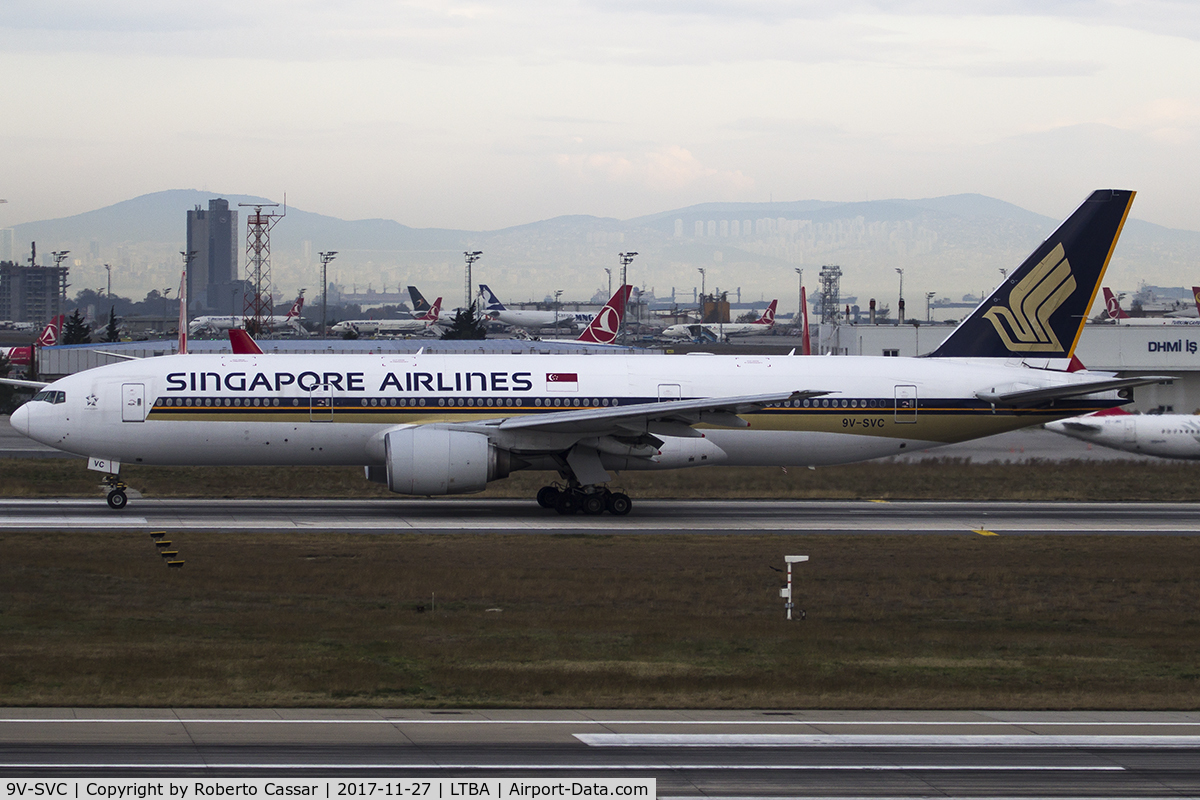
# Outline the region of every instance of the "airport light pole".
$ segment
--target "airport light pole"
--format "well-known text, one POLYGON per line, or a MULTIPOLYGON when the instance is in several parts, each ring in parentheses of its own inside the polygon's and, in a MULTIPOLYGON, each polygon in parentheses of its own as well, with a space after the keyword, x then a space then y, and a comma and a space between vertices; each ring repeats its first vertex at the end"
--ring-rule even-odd
POLYGON ((166 335, 167 325, 167 311, 169 300, 169 295, 172 290, 172 287, 168 287, 163 290, 162 294, 164 301, 163 330, 163 334, 166 335))
POLYGON ((703 322, 704 314, 704 306, 706 287, 706 268, 697 268, 697 269, 701 276, 702 280, 701 291, 698 306, 699 321, 703 322))
POLYGON ((932 301, 936 293, 934 292, 926 292, 927 314, 927 322, 932 322, 931 311, 932 301))
POLYGON ((898 324, 903 324, 904 318, 903 276, 904 270, 900 268, 895 268, 895 270, 899 275, 899 297, 897 317, 898 324))
POLYGON ((321 326, 321 333, 322 337, 327 336, 327 329, 326 325, 327 313, 327 266, 330 261, 334 260, 338 251, 324 251, 319 253, 322 269, 322 303, 321 326))
POLYGON ((472 269, 473 265, 482 255, 482 251, 464 251, 464 255, 466 263, 466 287, 464 304, 464 308, 469 308, 472 301, 472 269))
POLYGON ((611 298, 612 296, 612 272, 611 268, 604 268, 605 273, 606 272, 608 280, 608 297, 611 298))
POLYGON ((104 267, 107 273, 107 285, 106 296, 111 298, 111 275, 112 269, 111 264, 105 263, 104 267))
MULTIPOLYGON (((623 292, 628 283, 627 269, 639 253, 633 251, 619 254, 621 266, 621 289, 623 292)), ((626 304, 625 309, 622 314, 621 322, 620 335, 623 343, 625 340, 626 332, 624 323, 628 312, 628 304, 626 304)))
POLYGON ((559 324, 559 319, 560 299, 563 290, 554 290, 555 306, 555 312, 554 327, 557 331, 559 324))

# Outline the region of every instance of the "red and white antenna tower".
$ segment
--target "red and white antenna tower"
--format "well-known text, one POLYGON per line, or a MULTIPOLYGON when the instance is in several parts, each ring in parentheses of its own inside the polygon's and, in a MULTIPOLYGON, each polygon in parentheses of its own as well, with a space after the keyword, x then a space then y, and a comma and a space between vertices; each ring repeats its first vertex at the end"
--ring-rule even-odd
POLYGON ((247 236, 246 243, 247 265, 247 280, 251 285, 251 291, 244 294, 244 308, 245 328, 252 336, 261 334, 266 326, 266 321, 274 312, 271 290, 270 261, 270 231, 286 214, 286 200, 282 213, 263 213, 263 208, 278 208, 280 204, 264 203, 239 203, 239 206, 253 207, 255 212, 247 215, 247 236))

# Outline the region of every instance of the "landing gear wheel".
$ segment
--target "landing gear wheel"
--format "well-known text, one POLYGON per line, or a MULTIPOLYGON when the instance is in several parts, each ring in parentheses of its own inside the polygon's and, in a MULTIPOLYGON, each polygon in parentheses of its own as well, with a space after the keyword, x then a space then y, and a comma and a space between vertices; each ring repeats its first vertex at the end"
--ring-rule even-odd
POLYGON ((115 510, 120 510, 124 508, 128 501, 126 493, 119 489, 115 489, 107 494, 107 502, 109 507, 115 510))
POLYGON ((580 501, 576 494, 568 490, 560 493, 555 508, 558 513, 564 515, 572 515, 580 509, 580 501))
POLYGON ((542 508, 553 509, 557 507, 557 502, 561 492, 553 486, 544 486, 538 492, 536 498, 538 503, 542 508))
POLYGON ((632 503, 630 498, 624 493, 617 492, 609 495, 607 498, 607 509, 609 513, 615 516, 621 516, 626 515, 631 511, 632 503))
POLYGON ((606 508, 606 504, 604 495, 600 493, 592 493, 584 496, 581 506, 583 513, 587 515, 598 515, 603 513, 606 508))

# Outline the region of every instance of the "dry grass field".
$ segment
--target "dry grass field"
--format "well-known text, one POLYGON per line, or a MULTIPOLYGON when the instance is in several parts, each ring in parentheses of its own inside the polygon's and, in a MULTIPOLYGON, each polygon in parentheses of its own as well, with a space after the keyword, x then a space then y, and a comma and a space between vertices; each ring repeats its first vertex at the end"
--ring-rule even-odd
POLYGON ((166 569, 147 534, 0 534, 0 704, 11 706, 402 706, 1134 709, 1200 709, 1200 537, 1003 537, 741 536, 737 537, 300 535, 248 536, 183 533, 172 538, 187 563, 183 570, 166 569), (786 623, 778 593, 783 554, 800 551, 813 559, 798 570, 798 601, 808 619, 786 623))

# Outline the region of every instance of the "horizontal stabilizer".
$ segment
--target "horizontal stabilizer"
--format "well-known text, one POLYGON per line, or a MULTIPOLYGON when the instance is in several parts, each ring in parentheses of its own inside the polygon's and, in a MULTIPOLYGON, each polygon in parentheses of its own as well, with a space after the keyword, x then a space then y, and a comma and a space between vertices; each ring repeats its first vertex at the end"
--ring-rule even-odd
POLYGON ((1002 406, 1034 406, 1050 401, 1115 390, 1153 384, 1174 379, 1166 376, 1145 376, 1136 378, 1119 378, 1082 383, 1075 383, 1051 387, 1005 392, 976 392, 977 398, 986 402, 1002 406))

